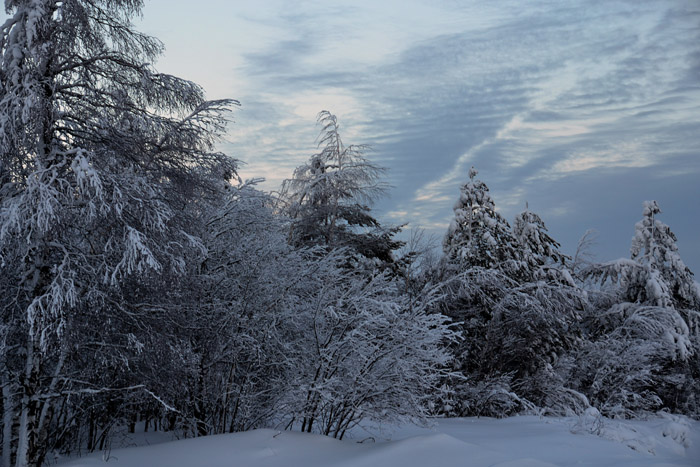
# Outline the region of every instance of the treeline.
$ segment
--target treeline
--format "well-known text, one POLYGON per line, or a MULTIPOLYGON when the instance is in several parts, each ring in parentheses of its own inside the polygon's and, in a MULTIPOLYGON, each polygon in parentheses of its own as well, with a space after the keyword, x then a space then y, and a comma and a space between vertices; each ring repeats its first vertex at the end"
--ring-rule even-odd
POLYGON ((10 17, 0 32, 0 359, 2 466, 42 465, 51 452, 70 453, 107 449, 113 434, 140 421, 190 437, 270 426, 341 437, 361 420, 420 421, 431 415, 507 415, 524 411, 558 414, 577 413, 592 405, 608 415, 625 417, 665 409, 698 417, 700 295, 691 273, 679 258, 673 233, 657 219, 658 205, 646 203, 629 259, 598 265, 564 255, 538 215, 526 210, 511 225, 499 215, 485 185, 473 169, 461 191, 441 255, 432 254, 430 248, 397 239, 401 226, 384 226, 372 215, 371 203, 385 193, 381 169, 366 158, 367 147, 343 144, 335 115, 321 111, 319 151, 294 172, 278 194, 267 193, 239 179, 237 161, 214 150, 235 101, 206 101, 201 87, 176 77, 157 73, 150 64, 163 49, 158 41, 134 31, 129 20, 142 6, 139 0, 48 1, 8 2, 10 17))
POLYGON ((680 259, 674 233, 657 218, 661 210, 655 201, 644 202, 642 220, 636 223, 630 258, 598 264, 587 261, 586 249, 590 244, 590 234, 584 236, 573 259, 562 253, 540 217, 527 209, 516 216, 512 226, 497 212, 487 187, 472 168, 454 209, 455 215, 443 243, 444 257, 418 275, 422 283, 442 283, 444 295, 437 309, 458 324, 462 340, 451 346, 454 365, 461 377, 448 379, 450 392, 440 406, 447 415, 479 415, 502 416, 527 411, 557 415, 579 414, 591 405, 607 416, 626 418, 662 410, 700 417, 700 292, 691 272, 680 259))

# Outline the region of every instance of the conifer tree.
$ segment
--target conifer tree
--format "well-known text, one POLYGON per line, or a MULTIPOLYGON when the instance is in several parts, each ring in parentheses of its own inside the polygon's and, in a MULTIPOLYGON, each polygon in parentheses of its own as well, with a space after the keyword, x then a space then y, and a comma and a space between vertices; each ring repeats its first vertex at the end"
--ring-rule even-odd
POLYGON ((565 267, 566 261, 570 259, 559 250, 560 244, 550 236, 544 222, 539 215, 531 211, 526 203, 526 209, 516 216, 513 225, 513 233, 518 243, 522 259, 522 265, 521 269, 526 277, 531 280, 552 280, 568 284, 573 286, 575 282, 565 267))
POLYGON ((292 222, 290 238, 294 246, 323 246, 331 248, 345 247, 365 258, 386 264, 393 262, 392 252, 403 244, 392 237, 400 231, 400 227, 384 228, 371 213, 370 204, 385 193, 385 186, 379 179, 384 170, 364 157, 369 148, 365 145, 344 145, 340 135, 340 128, 336 116, 327 111, 321 111, 316 119, 322 126, 318 144, 321 151, 312 156, 308 162, 295 170, 293 178, 286 183, 292 195, 289 211, 292 222))
POLYGON ((520 256, 510 226, 503 216, 496 211, 495 204, 485 183, 475 176, 479 173, 472 167, 469 172, 469 180, 460 188, 460 196, 454 206, 454 216, 443 242, 443 250, 448 261, 460 264, 462 268, 474 267, 491 268, 512 272, 518 269, 517 261, 520 256))
POLYGON ((584 399, 565 388, 563 380, 553 368, 559 358, 573 346, 576 340, 575 328, 584 297, 565 268, 559 265, 567 258, 558 250, 559 244, 549 235, 542 219, 528 210, 516 217, 513 232, 507 221, 496 211, 494 202, 485 183, 476 178, 477 172, 473 167, 469 173, 470 181, 463 185, 454 208, 455 215, 443 243, 445 255, 441 273, 446 292, 443 312, 460 323, 464 339, 454 349, 456 360, 468 383, 457 383, 459 398, 457 415, 487 415, 502 416, 537 406, 548 405, 553 412, 560 413, 579 409, 584 399))
POLYGON ((586 272, 588 276, 599 280, 602 284, 609 280, 620 285, 619 292, 623 301, 653 306, 680 308, 700 308, 700 294, 695 283, 693 274, 680 258, 675 235, 668 226, 655 217, 661 212, 657 201, 648 201, 643 204, 643 218, 635 226, 635 232, 630 249, 631 259, 622 259, 592 266, 586 272))
POLYGON ((700 376, 700 297, 692 273, 680 258, 675 236, 668 226, 656 218, 661 211, 656 201, 648 201, 643 204, 643 218, 636 225, 631 247, 631 257, 591 266, 584 271, 587 277, 595 280, 612 291, 612 298, 603 297, 594 315, 588 318, 591 342, 586 348, 579 366, 584 372, 597 365, 602 355, 607 355, 607 364, 587 374, 594 375, 592 382, 584 376, 582 386, 594 389, 589 395, 606 413, 627 415, 642 410, 657 410, 663 407, 695 415, 700 414, 700 403, 696 391, 687 388, 697 387, 700 376))
POLYGON ((635 226, 635 234, 632 240, 631 250, 631 259, 643 267, 647 275, 645 287, 632 292, 627 298, 642 302, 650 301, 659 306, 673 306, 677 308, 700 308, 700 294, 695 283, 693 274, 681 259, 676 243, 677 239, 675 235, 668 226, 655 217, 662 212, 655 200, 643 203, 643 217, 635 226), (636 292, 644 295, 631 296, 636 292))

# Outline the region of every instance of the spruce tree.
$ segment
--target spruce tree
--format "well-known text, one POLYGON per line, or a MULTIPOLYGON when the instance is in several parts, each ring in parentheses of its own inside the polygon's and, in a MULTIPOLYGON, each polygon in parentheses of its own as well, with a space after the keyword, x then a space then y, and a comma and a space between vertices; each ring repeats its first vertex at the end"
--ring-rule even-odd
POLYGON ((496 210, 494 202, 485 183, 476 178, 477 172, 473 167, 469 173, 470 180, 462 186, 459 198, 454 207, 455 215, 443 243, 445 256, 440 273, 446 291, 443 312, 460 323, 464 339, 454 350, 458 368, 468 380, 466 384, 457 382, 459 400, 457 415, 484 415, 503 416, 538 406, 546 406, 556 413, 580 409, 583 399, 565 388, 563 380, 554 368, 561 356, 576 343, 575 327, 584 298, 583 293, 574 286, 571 276, 561 264, 566 258, 558 249, 558 243, 549 235, 541 218, 528 210, 516 217, 514 230, 496 210))
POLYGON ((631 251, 631 259, 643 267, 646 275, 645 285, 634 290, 630 289, 627 298, 632 301, 650 302, 658 306, 672 306, 676 308, 691 308, 700 309, 700 294, 695 283, 693 274, 681 259, 676 243, 677 239, 669 227, 657 218, 661 211, 656 201, 648 201, 643 204, 643 217, 635 226, 635 234, 632 240, 631 251))
POLYGON ((513 233, 518 243, 522 261, 521 271, 524 277, 530 280, 547 280, 565 283, 573 286, 575 282, 565 267, 566 263, 570 258, 560 251, 560 244, 551 237, 545 224, 539 215, 531 211, 526 203, 526 209, 515 217, 513 225, 513 233))
POLYGON ((514 272, 519 268, 518 259, 520 255, 517 244, 507 220, 498 212, 486 184, 475 176, 479 173, 472 167, 469 172, 469 180, 460 188, 460 195, 453 208, 454 216, 443 242, 443 250, 448 261, 459 264, 460 268, 479 267, 490 269, 498 269, 507 272, 514 272))
POLYGON ((604 290, 612 293, 598 300, 600 304, 588 318, 591 343, 587 345, 579 363, 584 374, 581 378, 583 387, 596 390, 589 392, 590 399, 599 405, 604 413, 629 415, 637 412, 665 408, 697 416, 700 412, 700 401, 694 389, 700 380, 700 297, 692 273, 680 258, 675 236, 668 226, 657 218, 661 211, 656 201, 648 201, 643 204, 642 219, 636 224, 629 259, 621 259, 591 266, 584 271, 587 277, 600 283, 604 290), (601 360, 606 355, 607 363, 595 371, 587 371, 601 360), (594 376, 592 381, 585 376, 586 372, 594 376))

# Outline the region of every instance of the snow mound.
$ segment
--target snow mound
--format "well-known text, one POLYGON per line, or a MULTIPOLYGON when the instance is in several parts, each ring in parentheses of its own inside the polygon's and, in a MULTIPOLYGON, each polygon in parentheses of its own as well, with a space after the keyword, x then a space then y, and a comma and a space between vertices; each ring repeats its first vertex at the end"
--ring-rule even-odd
POLYGON ((534 416, 514 417, 500 420, 484 418, 439 419, 429 428, 411 426, 378 427, 390 431, 391 441, 370 433, 376 442, 360 442, 368 438, 366 432, 359 431, 351 434, 357 439, 341 441, 318 435, 265 429, 170 442, 149 446, 114 450, 77 459, 60 461, 57 465, 65 467, 138 467, 146 466, 191 467, 425 467, 541 467, 587 465, 605 467, 700 466, 700 422, 681 417, 663 414, 651 420, 622 421, 606 419, 591 411, 578 418, 542 418, 534 416))
POLYGON ((461 440, 446 434, 435 434, 424 436, 417 436, 388 443, 376 444, 363 454, 334 465, 341 467, 373 467, 377 466, 388 467, 421 466, 448 467, 459 465, 489 465, 492 459, 504 456, 496 451, 482 448, 477 445, 461 440))
POLYGON ((670 420, 664 424, 662 428, 662 435, 675 441, 686 449, 690 448, 692 444, 691 439, 691 420, 686 417, 675 415, 668 415, 665 417, 670 420))
POLYGON ((656 451, 660 449, 671 452, 684 457, 687 451, 693 444, 691 440, 692 420, 681 415, 659 413, 659 419, 642 422, 637 420, 627 421, 621 421, 606 419, 594 408, 588 408, 571 427, 571 433, 580 434, 584 433, 596 435, 606 439, 620 443, 636 451, 656 455, 656 451))

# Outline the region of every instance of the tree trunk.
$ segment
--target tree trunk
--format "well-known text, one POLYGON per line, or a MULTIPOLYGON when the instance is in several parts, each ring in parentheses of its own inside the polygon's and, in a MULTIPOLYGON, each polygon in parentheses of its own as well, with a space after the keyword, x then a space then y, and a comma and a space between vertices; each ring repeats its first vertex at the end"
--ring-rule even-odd
POLYGON ((26 366, 23 384, 23 393, 20 405, 21 409, 20 414, 20 422, 18 434, 18 443, 16 459, 16 467, 38 467, 37 462, 38 457, 37 428, 38 409, 37 402, 35 398, 39 382, 39 371, 38 364, 35 353, 36 344, 30 339, 27 348, 26 366))
POLYGON ((4 413, 3 420, 3 429, 2 452, 1 467, 11 467, 12 455, 12 443, 14 419, 13 414, 14 414, 15 406, 10 385, 6 377, 3 377, 2 381, 1 381, 3 389, 3 409, 4 413))

